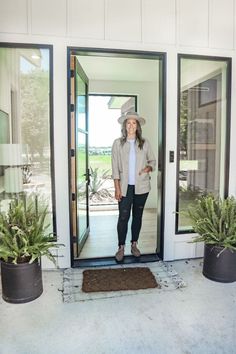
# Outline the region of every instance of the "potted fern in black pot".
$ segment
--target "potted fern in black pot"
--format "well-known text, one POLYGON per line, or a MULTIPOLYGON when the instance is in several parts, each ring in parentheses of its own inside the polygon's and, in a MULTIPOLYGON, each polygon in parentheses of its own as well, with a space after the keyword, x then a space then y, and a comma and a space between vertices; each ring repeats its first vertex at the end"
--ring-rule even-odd
POLYGON ((1 268, 2 296, 5 301, 12 303, 25 303, 33 300, 39 297, 43 291, 41 263, 41 257, 46 255, 55 265, 55 258, 49 249, 60 247, 55 241, 55 237, 51 234, 47 234, 47 230, 49 226, 46 222, 46 218, 48 214, 48 208, 38 196, 30 196, 29 198, 17 199, 11 201, 7 210, 0 210, 0 252, 1 268))
POLYGON ((198 235, 193 240, 193 242, 204 242, 203 275, 212 280, 220 282, 232 282, 236 281, 236 199, 233 197, 228 197, 225 199, 218 198, 212 195, 206 195, 196 200, 195 205, 191 206, 187 212, 187 213, 191 220, 193 229, 198 235))

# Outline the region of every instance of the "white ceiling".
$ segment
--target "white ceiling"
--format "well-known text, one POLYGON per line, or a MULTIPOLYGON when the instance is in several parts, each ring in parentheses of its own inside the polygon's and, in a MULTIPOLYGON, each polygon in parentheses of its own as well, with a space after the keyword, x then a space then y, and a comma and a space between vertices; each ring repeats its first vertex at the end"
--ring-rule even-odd
POLYGON ((77 56, 80 63, 86 74, 90 80, 99 80, 128 81, 151 82, 156 82, 158 78, 159 60, 144 59, 124 58, 86 56, 77 56))

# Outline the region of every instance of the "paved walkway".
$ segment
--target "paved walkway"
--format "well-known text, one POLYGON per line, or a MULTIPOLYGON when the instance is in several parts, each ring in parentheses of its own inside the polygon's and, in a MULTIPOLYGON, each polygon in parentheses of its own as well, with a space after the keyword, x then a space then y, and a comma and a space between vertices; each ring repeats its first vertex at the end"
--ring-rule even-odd
POLYGON ((16 305, 8 304, 0 299, 0 354, 129 354, 220 354, 231 354, 236 353, 236 283, 224 284, 211 281, 203 277, 201 273, 201 260, 171 262, 174 268, 184 280, 188 283, 187 287, 167 292, 154 293, 104 299, 66 304, 62 302, 62 271, 44 271, 44 293, 39 299, 27 304, 16 305))

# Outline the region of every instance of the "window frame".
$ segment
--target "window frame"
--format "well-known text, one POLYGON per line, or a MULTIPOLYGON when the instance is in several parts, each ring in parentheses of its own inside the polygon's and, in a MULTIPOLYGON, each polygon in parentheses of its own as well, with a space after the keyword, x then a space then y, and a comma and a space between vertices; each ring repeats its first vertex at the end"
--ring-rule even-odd
POLYGON ((55 235, 55 240, 57 240, 56 214, 56 204, 55 181, 55 165, 54 160, 55 162, 54 155, 54 120, 53 101, 54 103, 53 94, 53 45, 48 44, 44 44, 24 43, 0 42, 0 48, 20 49, 22 48, 29 49, 33 48, 42 49, 49 49, 49 87, 50 91, 49 96, 49 131, 50 153, 50 162, 51 184, 51 188, 52 194, 51 192, 52 204, 52 220, 53 232, 55 235))
POLYGON ((181 106, 180 102, 181 94, 181 59, 205 60, 214 61, 225 61, 227 65, 226 78, 227 81, 226 86, 226 120, 225 151, 224 176, 224 198, 228 197, 229 181, 230 153, 230 136, 231 114, 231 97, 232 57, 207 56, 203 55, 185 54, 178 54, 177 65, 178 66, 177 73, 177 147, 176 152, 177 156, 176 161, 176 189, 175 222, 175 234, 191 234, 195 233, 192 228, 187 229, 183 230, 178 230, 179 224, 179 183, 180 149, 180 112, 181 106))

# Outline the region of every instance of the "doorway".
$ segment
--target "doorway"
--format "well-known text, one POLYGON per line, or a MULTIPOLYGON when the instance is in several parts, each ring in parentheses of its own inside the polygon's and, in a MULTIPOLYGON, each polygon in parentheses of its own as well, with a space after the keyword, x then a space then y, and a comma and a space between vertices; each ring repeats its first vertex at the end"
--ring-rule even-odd
MULTIPOLYGON (((114 254, 117 248, 117 235, 116 228, 118 212, 118 205, 114 198, 113 182, 111 178, 111 147, 114 139, 120 136, 120 128, 117 119, 121 114, 129 110, 134 110, 147 118, 147 123, 143 128, 143 134, 151 143, 157 159, 157 170, 152 174, 151 189, 144 213, 143 222, 139 243, 144 261, 162 258, 163 252, 163 224, 164 146, 164 74, 165 58, 164 54, 127 51, 123 52, 72 48, 68 48, 68 54, 70 73, 68 80, 69 86, 68 102, 69 128, 69 153, 71 240, 72 266, 80 266, 84 264, 112 264, 114 260, 114 254)), ((128 246, 130 236, 128 231, 125 262, 134 262, 128 246)))

